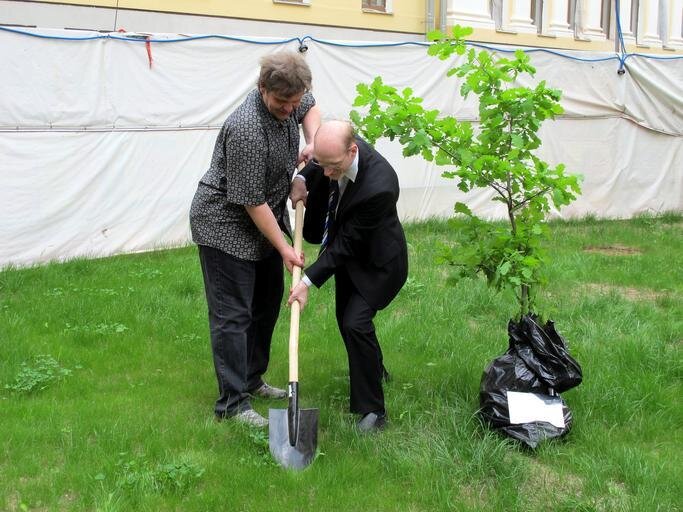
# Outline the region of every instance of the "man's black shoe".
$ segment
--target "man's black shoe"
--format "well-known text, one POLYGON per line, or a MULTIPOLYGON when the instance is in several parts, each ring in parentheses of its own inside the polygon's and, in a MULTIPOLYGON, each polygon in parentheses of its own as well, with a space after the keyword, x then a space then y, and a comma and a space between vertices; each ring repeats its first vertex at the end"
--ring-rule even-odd
POLYGON ((357 423, 357 427, 360 432, 367 433, 378 431, 382 429, 386 426, 387 420, 387 416, 385 412, 381 411, 371 412, 364 415, 357 423))

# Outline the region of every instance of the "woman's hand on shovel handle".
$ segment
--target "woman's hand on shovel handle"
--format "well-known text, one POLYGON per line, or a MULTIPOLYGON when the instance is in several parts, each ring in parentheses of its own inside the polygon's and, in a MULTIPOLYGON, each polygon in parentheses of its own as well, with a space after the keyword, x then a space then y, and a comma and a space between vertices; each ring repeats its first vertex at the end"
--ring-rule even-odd
POLYGON ((303 310, 306 304, 308 296, 308 287, 305 283, 301 282, 294 287, 294 288, 290 290, 290 294, 288 300, 288 304, 290 307, 295 300, 299 303, 301 310, 303 310))
POLYGON ((307 193, 306 182, 302 179, 296 178, 292 180, 289 198, 290 198, 292 207, 295 210, 297 201, 303 201, 305 207, 308 191, 307 193))
POLYGON ((294 266, 303 267, 305 263, 304 262, 304 257, 303 253, 297 254, 294 248, 285 244, 281 250, 281 255, 284 263, 289 273, 291 274, 294 266))
POLYGON ((314 148, 314 143, 309 143, 304 147, 299 155, 297 161, 297 165, 302 163, 306 164, 313 158, 314 148))

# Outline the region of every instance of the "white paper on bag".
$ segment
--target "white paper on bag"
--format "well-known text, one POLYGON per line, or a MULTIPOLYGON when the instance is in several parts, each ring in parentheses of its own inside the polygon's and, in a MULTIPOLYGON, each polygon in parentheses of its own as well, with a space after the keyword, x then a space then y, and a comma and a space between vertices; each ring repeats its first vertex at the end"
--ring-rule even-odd
POLYGON ((542 421, 550 423, 559 428, 564 428, 565 424, 562 406, 562 402, 560 397, 553 397, 546 395, 531 393, 507 391, 508 406, 510 419, 510 424, 519 424, 542 421))

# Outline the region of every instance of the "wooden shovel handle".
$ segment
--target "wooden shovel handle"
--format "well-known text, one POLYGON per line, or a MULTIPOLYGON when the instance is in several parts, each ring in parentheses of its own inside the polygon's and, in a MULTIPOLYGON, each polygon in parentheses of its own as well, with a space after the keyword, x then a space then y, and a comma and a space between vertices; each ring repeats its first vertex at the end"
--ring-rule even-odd
MULTIPOLYGON (((300 305, 298 301, 294 301, 291 306, 289 347, 289 382, 298 382, 298 347, 299 329, 300 305)), ((303 200, 296 203, 295 214, 294 249, 297 254, 300 254, 302 250, 302 237, 304 210, 303 200)), ((300 283, 302 268, 294 265, 292 275, 292 289, 300 283)))

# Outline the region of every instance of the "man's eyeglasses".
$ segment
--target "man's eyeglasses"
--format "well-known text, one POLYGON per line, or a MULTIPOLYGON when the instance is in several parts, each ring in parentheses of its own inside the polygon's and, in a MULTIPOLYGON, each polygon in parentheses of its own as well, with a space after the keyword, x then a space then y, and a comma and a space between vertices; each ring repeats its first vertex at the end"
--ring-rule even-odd
POLYGON ((340 161, 334 163, 324 164, 320 162, 314 158, 310 160, 313 165, 320 168, 325 169, 325 168, 335 170, 335 171, 342 170, 346 156, 351 149, 350 146, 346 151, 344 158, 340 161))

